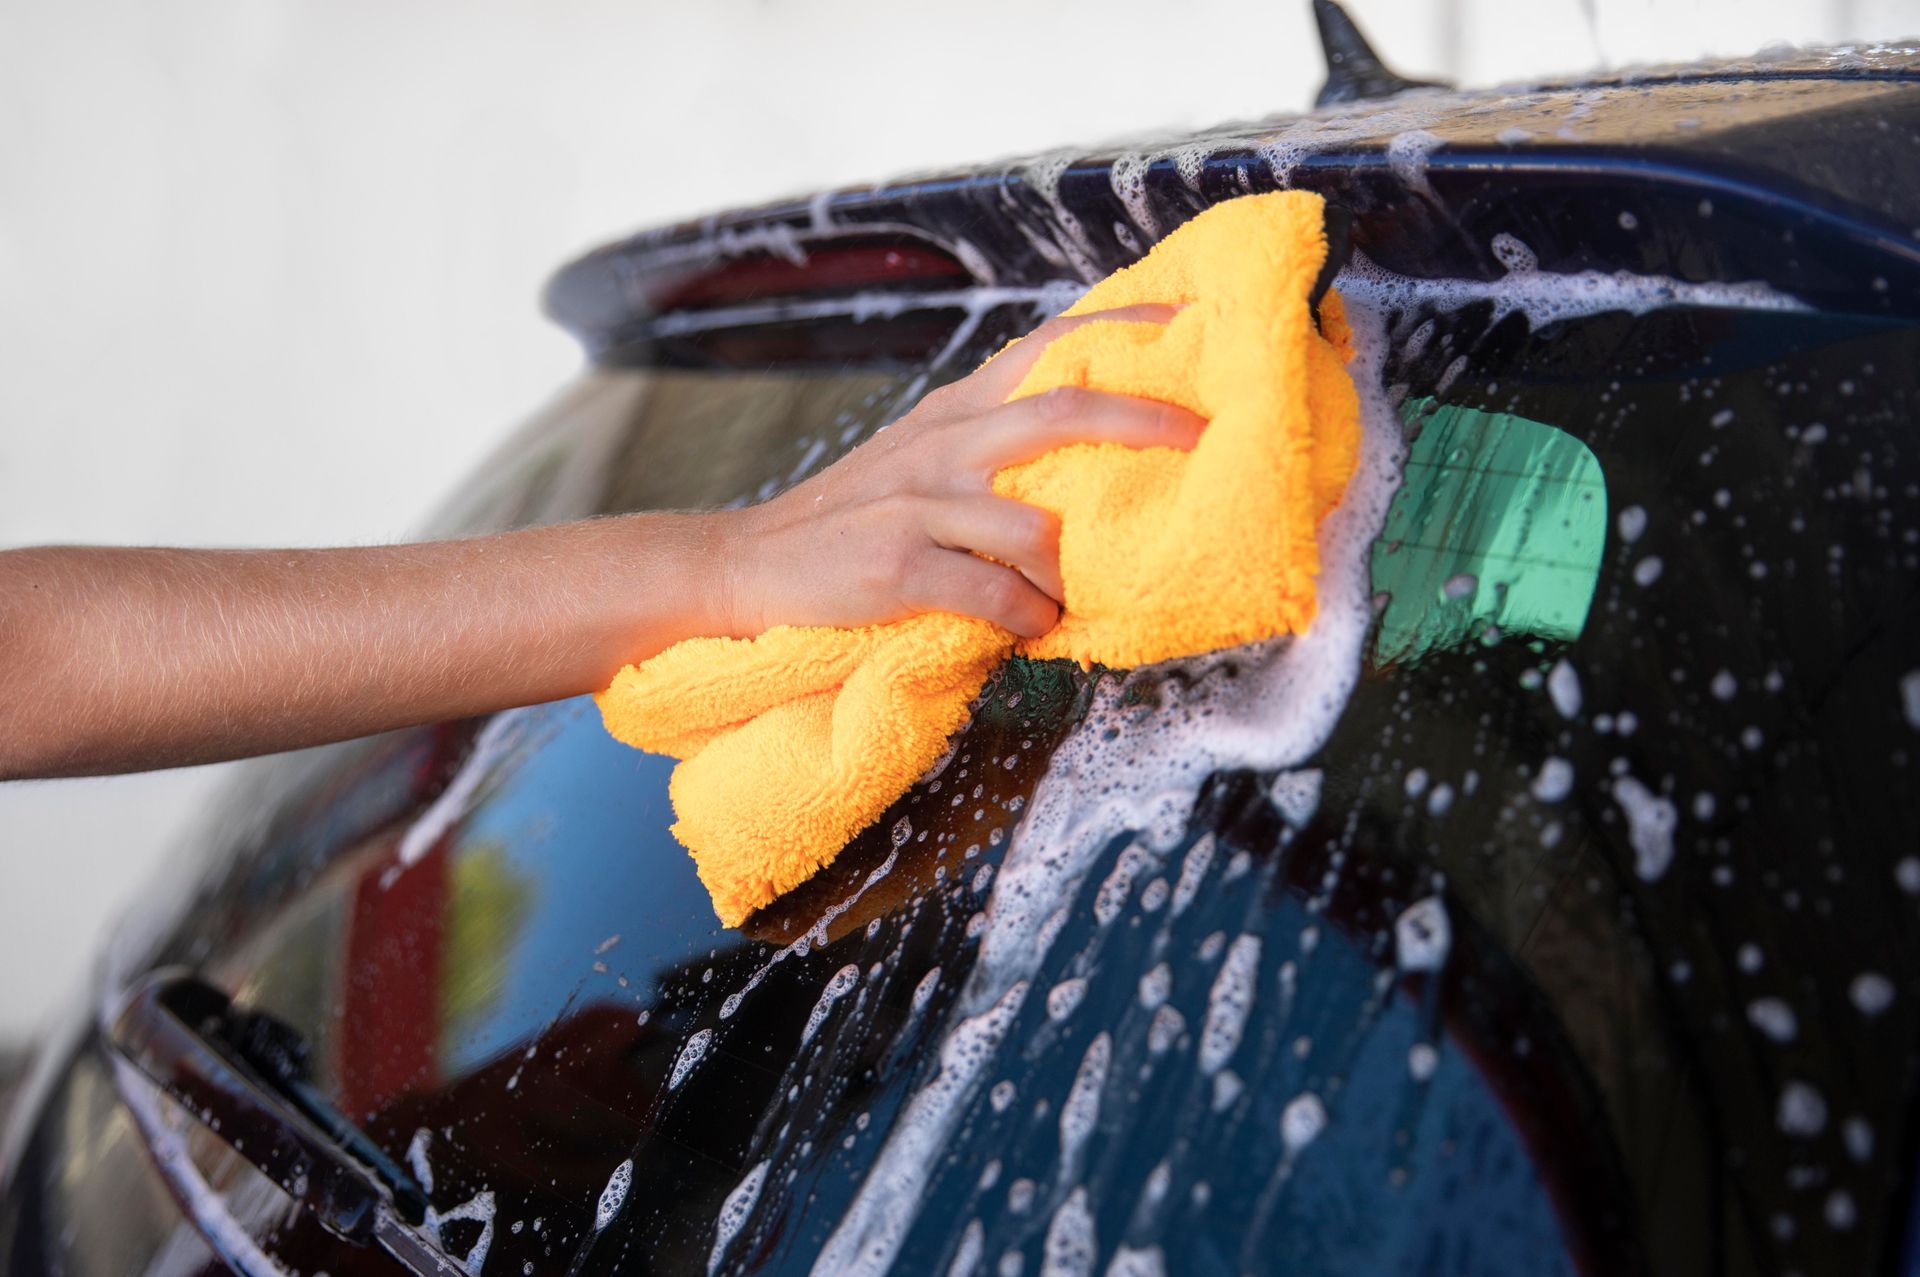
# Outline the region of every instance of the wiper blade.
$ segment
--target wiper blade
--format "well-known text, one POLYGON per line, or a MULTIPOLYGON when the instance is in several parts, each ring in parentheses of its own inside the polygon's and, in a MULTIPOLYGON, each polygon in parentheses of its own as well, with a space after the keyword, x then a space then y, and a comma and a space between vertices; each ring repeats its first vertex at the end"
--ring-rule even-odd
POLYGON ((357 1246, 377 1245, 419 1277, 465 1277, 464 1270, 417 1227, 428 1207, 425 1190, 310 1083, 306 1042, 295 1030, 263 1012, 236 1007, 225 993, 187 969, 165 967, 146 976, 127 993, 109 1030, 112 1047, 217 1138, 306 1209, 327 1231, 357 1246))

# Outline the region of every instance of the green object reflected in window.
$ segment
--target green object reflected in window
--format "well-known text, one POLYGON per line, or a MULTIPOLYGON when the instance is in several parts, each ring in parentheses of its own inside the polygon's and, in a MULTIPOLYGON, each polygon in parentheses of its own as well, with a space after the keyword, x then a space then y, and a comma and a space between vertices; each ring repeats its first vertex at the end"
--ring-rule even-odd
POLYGON ((1430 652, 1504 636, 1573 640, 1583 628, 1596 586, 1606 537, 1607 497, 1600 465, 1585 444, 1560 429, 1521 417, 1416 399, 1401 409, 1412 436, 1405 477, 1371 557, 1372 588, 1389 597, 1374 642, 1374 660, 1381 664, 1411 662, 1430 652))

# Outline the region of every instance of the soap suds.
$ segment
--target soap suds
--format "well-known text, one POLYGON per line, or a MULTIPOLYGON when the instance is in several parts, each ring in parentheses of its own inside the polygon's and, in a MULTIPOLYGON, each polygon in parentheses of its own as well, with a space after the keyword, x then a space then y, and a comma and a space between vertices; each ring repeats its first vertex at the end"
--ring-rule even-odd
POLYGON ((1677 818, 1676 810, 1671 802, 1655 795, 1635 777, 1619 776, 1613 783, 1613 796, 1628 820, 1630 842, 1635 854, 1635 872, 1644 881, 1656 881, 1666 873, 1673 856, 1673 834, 1677 818))
POLYGON ((1547 679, 1547 685, 1549 696, 1555 708, 1563 718, 1572 719, 1579 715, 1582 705, 1582 692, 1578 675, 1569 662, 1562 658, 1550 669, 1547 679))
POLYGON ((1028 985, 1022 981, 1014 983, 985 1011, 959 1020, 941 1045, 938 1073, 909 1100, 871 1166, 861 1187, 810 1270, 819 1277, 879 1277, 889 1269, 924 1196, 924 1192, 963 1106, 1024 1001, 1028 985))
POLYGON ((1177 916, 1183 913, 1197 895, 1215 855, 1216 843, 1215 835, 1210 832, 1196 840, 1183 859, 1181 870, 1173 894, 1171 914, 1177 916))
POLYGON ((1086 978, 1076 977, 1062 981, 1049 990, 1046 1000, 1046 1009, 1049 1019, 1057 1023, 1068 1019, 1082 1002, 1087 989, 1086 978))
POLYGON ((1283 1147, 1287 1154, 1296 1155, 1315 1140, 1325 1128, 1328 1117, 1322 1101, 1313 1093, 1304 1093, 1289 1102, 1282 1114, 1280 1126, 1283 1147))
POLYGON ((1543 761, 1531 787, 1531 794, 1541 802, 1556 803, 1565 799, 1572 790, 1575 772, 1568 760, 1550 756, 1543 761))
MULTIPOLYGON (((1496 281, 1423 280, 1395 275, 1357 255, 1339 277, 1359 351, 1352 368, 1364 411, 1361 456, 1342 502, 1320 527, 1319 615, 1308 633, 1099 679, 1084 721, 1058 746, 1015 834, 978 921, 979 957, 957 996, 958 1022, 942 1044, 939 1070, 908 1102, 812 1270, 816 1275, 875 1277, 891 1268, 949 1138, 964 1117, 1068 907, 1116 837, 1131 831, 1145 854, 1164 855, 1178 845, 1201 786, 1220 770, 1282 771, 1310 760, 1336 724, 1356 681, 1371 617, 1370 554, 1399 479, 1404 449, 1399 421, 1380 378, 1387 350, 1383 319, 1391 311, 1491 303, 1494 320, 1517 313, 1536 325, 1613 310, 1639 314, 1670 304, 1782 311, 1805 310, 1801 303, 1758 284, 1695 284, 1621 274, 1542 272, 1517 240, 1504 256, 1510 273, 1496 281), (1158 709, 1138 714, 1129 690, 1149 685, 1158 709)), ((1414 905, 1395 926, 1402 969, 1435 971, 1444 962, 1450 937, 1438 897, 1414 905)), ((1070 160, 1056 155, 1036 162, 1022 176, 1054 206, 1067 254, 1086 279, 1090 257, 1071 241, 1085 232, 1059 205, 1057 185, 1070 160)), ((1304 1094, 1289 1105, 1282 1138, 1295 1153, 1323 1128, 1327 1116, 1319 1098, 1304 1094)), ((1563 660, 1548 680, 1549 697, 1565 718, 1580 713, 1578 678, 1563 660)), ((1185 1029, 1173 1007, 1160 1005, 1147 1031, 1150 1051, 1170 1050, 1185 1029)), ((1281 173, 1284 146, 1260 151, 1281 173)), ((1425 159, 1417 140, 1401 143, 1407 159, 1425 159)))
POLYGON ((1138 1249, 1124 1245, 1117 1248, 1106 1270, 1105 1277, 1166 1277, 1167 1271, 1164 1253, 1158 1245, 1138 1249))
POLYGON ((1237 1050, 1254 1000, 1261 945, 1259 936, 1248 933, 1235 938, 1209 992, 1207 1009, 1201 1033, 1198 1062, 1203 1076, 1217 1072, 1237 1050))
POLYGON ((604 1230, 617 1215, 624 1204, 632 1181, 633 1163, 630 1158, 617 1165, 611 1174, 598 1200, 593 1228, 597 1232, 604 1230))
POLYGON ((824 987, 809 1015, 802 1032, 800 1041, 803 1046, 811 1041, 838 1001, 854 988, 859 979, 860 971, 857 963, 849 963, 838 970, 824 987))
POLYGON ((1093 1219, 1085 1187, 1076 1187, 1056 1210, 1044 1239, 1041 1277, 1091 1277, 1097 1253, 1093 1219))
POLYGON ((916 985, 911 997, 910 1012, 915 1015, 923 1012, 940 983, 941 969, 938 965, 928 971, 916 985))
POLYGON ((698 1031, 689 1038, 676 1059, 671 1071, 667 1085, 669 1091, 675 1090, 703 1058, 713 1037, 713 1030, 709 1028, 698 1031))
POLYGON ((1063 1178, 1076 1174, 1083 1148, 1097 1123, 1102 1093, 1105 1087, 1112 1054, 1111 1036, 1102 1031, 1089 1044, 1061 1108, 1059 1120, 1060 1171, 1063 1178))
POLYGON ((1325 774, 1321 768, 1287 770, 1278 775, 1269 788, 1268 796, 1276 811, 1287 825, 1295 829, 1304 828, 1317 811, 1321 798, 1325 774))
POLYGON ((1450 920, 1442 900, 1437 896, 1423 899, 1412 904, 1399 915, 1394 924, 1397 964, 1404 971, 1438 971, 1443 967, 1451 947, 1450 920))
POLYGON ((769 1165, 768 1161, 763 1160, 754 1166, 724 1200, 716 1221, 716 1238, 711 1252, 707 1270, 710 1277, 717 1271, 726 1250, 753 1210, 762 1189, 769 1165))

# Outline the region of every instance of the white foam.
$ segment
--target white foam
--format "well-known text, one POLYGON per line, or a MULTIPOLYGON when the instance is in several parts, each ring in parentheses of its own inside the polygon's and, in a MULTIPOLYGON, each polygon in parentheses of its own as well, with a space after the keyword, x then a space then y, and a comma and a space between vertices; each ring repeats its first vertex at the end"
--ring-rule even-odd
MULTIPOLYGON (((1039 157, 1022 170, 1019 175, 1025 186, 1039 194, 1048 204, 1056 226, 1064 234, 1049 241, 1058 253, 1066 259, 1086 283, 1093 283, 1103 274, 1095 262, 1095 250, 1078 216, 1066 207, 1059 194, 1059 183, 1076 156, 1069 152, 1057 152, 1039 157)), ((1020 218, 1015 221, 1024 227, 1030 219, 1020 218)))
POLYGON ((716 1239, 711 1251, 707 1270, 710 1277, 718 1268, 726 1250, 751 1213, 762 1190, 769 1165, 768 1161, 763 1160, 750 1169, 740 1182, 725 1198, 716 1221, 716 1239))
POLYGON ((1254 1000, 1261 946, 1260 938, 1252 933, 1244 933, 1234 940, 1209 992, 1207 1009, 1201 1034, 1198 1061, 1202 1074, 1213 1074, 1222 1067, 1238 1048, 1254 1000))
POLYGON ((1784 1044, 1792 1041, 1797 1035, 1797 1018, 1790 1006, 1780 998, 1759 998, 1748 1005, 1747 1016, 1749 1023, 1774 1042, 1784 1044))
POLYGON ((1819 1092, 1805 1082, 1793 1081, 1782 1088, 1777 1109, 1777 1123, 1782 1133, 1805 1137, 1817 1136, 1825 1127, 1827 1116, 1826 1102, 1819 1092))
POLYGON ((819 1029, 837 1002, 856 986, 861 972, 857 963, 849 963, 837 971, 824 987, 809 1015, 802 1032, 801 1041, 802 1046, 808 1043, 819 1029))
POLYGON ((1168 963, 1159 962, 1141 977, 1138 984, 1138 998, 1142 1007, 1148 1010, 1154 1010, 1164 1004, 1170 994, 1172 977, 1168 963))
POLYGON ((1494 235, 1490 243, 1492 254, 1510 274, 1524 275, 1538 270, 1538 255, 1526 244, 1510 233, 1500 232, 1494 235))
POLYGON ((941 967, 935 966, 928 971, 917 984, 911 996, 910 1010, 916 1016, 924 1010, 938 986, 941 976, 941 967))
POLYGON ((426 1194, 431 1195, 434 1189, 434 1176, 428 1156, 431 1134, 429 1128, 418 1128, 410 1140, 406 1155, 406 1161, 416 1181, 426 1194))
POLYGON ((1085 1187, 1075 1187, 1055 1211, 1043 1243, 1040 1277, 1091 1277, 1097 1253, 1094 1223, 1085 1187))
POLYGON ((1069 1018, 1081 1003, 1087 990, 1087 980, 1082 977, 1074 977, 1059 982, 1049 990, 1046 1000, 1046 1011, 1050 1021, 1059 1022, 1069 1018))
POLYGON ((1215 855, 1216 839, 1212 832, 1208 832, 1195 841, 1184 858, 1172 899, 1172 914, 1177 917, 1190 905, 1197 894, 1215 855))
POLYGON ((1268 797, 1277 812, 1288 826, 1296 829, 1303 828, 1317 811, 1321 798, 1325 774, 1321 768, 1285 770, 1277 776, 1268 790, 1268 797))
POLYGON ((1895 997, 1895 987, 1887 977, 1877 972, 1867 971, 1859 974, 1850 982, 1849 991, 1850 1000, 1859 1012, 1870 1017, 1879 1015, 1890 1007, 1895 997))
POLYGON ((978 1272, 984 1249, 984 1228, 978 1217, 969 1220, 963 1231, 952 1262, 948 1268, 947 1277, 973 1277, 978 1272))
POLYGON ((1556 709, 1564 718, 1573 719, 1579 714, 1582 704, 1582 691, 1578 675, 1569 662, 1563 657, 1550 670, 1547 679, 1548 694, 1556 709))
POLYGON ((1857 1223, 1857 1207, 1851 1195, 1845 1189, 1834 1189, 1827 1197, 1823 1206, 1823 1216, 1829 1226, 1838 1231, 1848 1231, 1857 1223))
POLYGON ((1667 871, 1673 856, 1673 835, 1678 815, 1671 802, 1654 794, 1636 778, 1628 775, 1616 778, 1613 784, 1613 796, 1628 820, 1630 842, 1634 850, 1636 874, 1644 881, 1656 881, 1667 871))
POLYGON ((476 1222, 481 1225, 480 1234, 465 1256, 460 1259, 461 1266, 470 1274, 480 1274, 489 1253, 495 1230, 496 1200, 491 1190, 483 1190, 468 1202, 444 1212, 436 1212, 429 1206, 424 1222, 428 1230, 438 1240, 443 1224, 460 1221, 476 1222))
POLYGON ((984 1012, 962 1018, 942 1041, 938 1073, 909 1100, 866 1175, 864 1182, 810 1270, 817 1277, 880 1277, 890 1266, 923 1198, 926 1185, 978 1079, 1017 1014, 1027 992, 1027 982, 1017 980, 984 1012))
POLYGON ((689 1038, 676 1059, 669 1076, 667 1087, 669 1091, 675 1090, 703 1058, 713 1037, 713 1030, 709 1028, 698 1031, 689 1038))
POLYGON ((1102 1095, 1105 1087, 1112 1054, 1111 1036, 1103 1031, 1089 1043, 1060 1111, 1059 1134, 1061 1151, 1060 1168, 1063 1179, 1075 1173, 1085 1144, 1097 1123, 1102 1095))
POLYGON ((1110 184, 1126 209, 1134 225, 1145 233, 1148 243, 1159 240, 1161 232, 1147 193, 1146 178, 1153 161, 1153 156, 1128 152, 1115 157, 1110 164, 1110 184))
POLYGON ((1138 843, 1133 843, 1123 849, 1096 893, 1093 910, 1096 921, 1102 926, 1109 925, 1121 914, 1137 877, 1157 865, 1158 859, 1138 843))
POLYGON ((1224 1069, 1213 1075, 1211 1109, 1217 1113, 1222 1112, 1231 1106, 1244 1090, 1244 1082, 1234 1070, 1224 1069))
POLYGON ((1538 270, 1528 249, 1510 236, 1495 236, 1493 251, 1509 269, 1499 280, 1423 279, 1387 271, 1356 251, 1335 282, 1345 300, 1377 307, 1380 311, 1428 309, 1450 311, 1481 302, 1492 304, 1491 323, 1518 312, 1534 327, 1615 310, 1640 315, 1659 308, 1676 305, 1783 312, 1805 312, 1807 305, 1760 282, 1695 283, 1622 271, 1565 273, 1538 270))
MULTIPOLYGON (((897 862, 899 846, 906 840, 896 825, 894 849, 879 866, 875 867, 851 895, 824 911, 811 928, 772 956, 768 961, 757 968, 744 985, 724 999, 718 1017, 724 1021, 734 1015, 746 996, 759 986, 777 965, 793 956, 805 956, 816 945, 825 946, 828 938, 828 929, 833 921, 853 907, 868 890, 888 875, 897 862)), ((907 824, 903 817, 901 825, 907 824)))
POLYGON ((1290 1101, 1283 1111, 1280 1123, 1280 1131, 1284 1150, 1288 1156, 1296 1155, 1320 1135, 1327 1124, 1328 1118, 1324 1105, 1317 1095, 1307 1091, 1290 1101))
POLYGON ((1390 140, 1386 149, 1386 156, 1389 167, 1404 187, 1431 196, 1432 191, 1427 178, 1428 157, 1443 143, 1443 139, 1426 130, 1415 128, 1398 133, 1390 140))
POLYGON ((1864 1163, 1871 1159, 1875 1141, 1872 1127, 1862 1118, 1855 1116, 1846 1119, 1842 1125, 1842 1139, 1850 1157, 1857 1162, 1864 1163))
POLYGON ((1557 757, 1549 757, 1543 761, 1531 786, 1531 792, 1535 798, 1543 802, 1560 802, 1572 791, 1575 775, 1574 767, 1567 760, 1557 757))
POLYGON ((1167 1270, 1164 1254, 1158 1245, 1138 1249, 1124 1245, 1116 1249, 1107 1267, 1105 1277, 1166 1277, 1167 1270))
POLYGON ((598 1199, 593 1227, 596 1232, 604 1230, 613 1220, 623 1206, 631 1186, 633 1170, 633 1161, 627 1158, 613 1170, 598 1199))
POLYGON ((1394 926, 1397 965, 1404 971, 1437 971, 1443 966, 1450 951, 1451 941, 1450 920, 1442 900, 1437 895, 1414 902, 1397 917, 1394 926))
POLYGON ((1184 1016, 1172 1005, 1162 1005, 1154 1011, 1148 1030, 1148 1047, 1150 1052, 1157 1055, 1163 1053, 1175 1044, 1185 1029, 1184 1016))

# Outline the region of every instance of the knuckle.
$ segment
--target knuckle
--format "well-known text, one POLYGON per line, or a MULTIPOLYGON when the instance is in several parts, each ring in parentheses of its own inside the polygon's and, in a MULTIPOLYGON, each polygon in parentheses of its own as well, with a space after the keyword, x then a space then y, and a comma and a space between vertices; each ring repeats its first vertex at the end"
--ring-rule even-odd
POLYGON ((880 586, 891 595, 903 595, 916 580, 918 563, 922 556, 920 547, 908 541, 896 539, 888 542, 880 557, 880 586))
POLYGON ((1052 555, 1057 549, 1059 526, 1057 517, 1047 511, 1028 506, 1016 513, 1015 543, 1027 558, 1038 558, 1052 555))
POLYGON ((1079 387, 1065 386, 1047 391, 1036 397, 1035 411, 1041 420, 1050 423, 1066 422, 1085 415, 1089 401, 1089 393, 1079 387))
POLYGON ((982 582, 980 593, 981 606, 988 616, 1003 624, 1017 620, 1023 595, 1015 574, 1009 570, 1001 570, 994 573, 982 582))
POLYGON ((1157 403, 1151 421, 1152 428, 1156 434, 1175 439, 1184 439, 1192 433, 1190 416, 1182 409, 1174 405, 1163 403, 1157 403))

